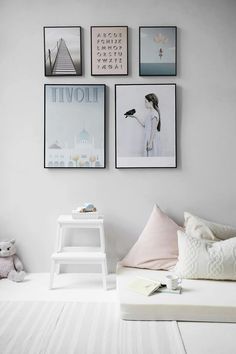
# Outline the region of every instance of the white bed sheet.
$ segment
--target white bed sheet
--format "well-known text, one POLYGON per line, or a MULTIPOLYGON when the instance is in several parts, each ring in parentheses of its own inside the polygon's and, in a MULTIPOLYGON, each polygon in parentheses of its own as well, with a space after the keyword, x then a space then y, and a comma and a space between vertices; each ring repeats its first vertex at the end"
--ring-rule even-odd
POLYGON ((128 289, 128 284, 138 276, 146 277, 152 279, 163 281, 168 271, 157 271, 117 266, 117 287, 120 306, 120 314, 122 319, 129 320, 164 320, 187 321, 226 322, 236 322, 236 282, 229 281, 195 280, 183 280, 182 285, 183 289, 181 294, 156 293, 148 297, 135 293, 128 289))

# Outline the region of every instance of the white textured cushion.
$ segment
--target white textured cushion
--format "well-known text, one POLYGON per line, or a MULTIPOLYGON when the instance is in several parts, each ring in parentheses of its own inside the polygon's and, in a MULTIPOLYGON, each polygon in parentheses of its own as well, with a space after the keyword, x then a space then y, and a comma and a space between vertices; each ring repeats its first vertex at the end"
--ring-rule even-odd
POLYGON ((236 237, 236 228, 226 225, 215 223, 202 219, 187 212, 184 213, 184 217, 185 223, 184 221, 185 229, 186 233, 194 237, 215 241, 222 240, 224 240, 232 237, 236 237))
POLYGON ((186 234, 181 231, 177 231, 178 236, 179 258, 174 271, 182 278, 199 279, 236 280, 236 237, 227 240, 216 242, 210 242, 206 240, 196 238, 186 234))

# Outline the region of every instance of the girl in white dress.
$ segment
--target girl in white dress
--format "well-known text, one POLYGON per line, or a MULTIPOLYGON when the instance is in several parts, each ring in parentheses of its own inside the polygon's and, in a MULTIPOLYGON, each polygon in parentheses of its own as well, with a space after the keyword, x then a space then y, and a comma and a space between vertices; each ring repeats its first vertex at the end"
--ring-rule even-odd
POLYGON ((158 105, 158 98, 154 93, 150 93, 145 96, 145 106, 148 111, 144 122, 138 117, 134 115, 129 115, 130 117, 135 118, 140 125, 144 128, 144 144, 143 148, 144 156, 147 157, 158 156, 158 132, 160 132, 161 125, 160 112, 158 105))

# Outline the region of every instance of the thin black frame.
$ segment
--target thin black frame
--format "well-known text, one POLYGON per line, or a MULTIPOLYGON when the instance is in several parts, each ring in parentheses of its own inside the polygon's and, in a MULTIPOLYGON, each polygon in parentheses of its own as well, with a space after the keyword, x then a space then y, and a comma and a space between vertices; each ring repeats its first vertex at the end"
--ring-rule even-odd
POLYGON ((104 84, 44 84, 44 168, 51 169, 79 169, 77 170, 84 169, 92 169, 90 170, 97 169, 105 169, 106 167, 106 94, 107 86, 104 84), (103 89, 104 97, 103 103, 104 107, 104 117, 103 122, 104 126, 103 130, 104 138, 104 149, 103 153, 104 161, 104 165, 100 167, 88 167, 84 166, 80 167, 75 166, 77 167, 63 166, 65 167, 57 166, 56 167, 50 166, 46 166, 46 100, 46 90, 47 86, 87 86, 92 86, 96 87, 97 86, 105 88, 103 89))
POLYGON ((139 76, 177 76, 177 26, 140 26, 139 29, 139 76), (144 28, 170 28, 175 29, 175 73, 173 74, 141 74, 141 30, 144 28))
POLYGON ((128 37, 129 27, 127 26, 119 25, 121 26, 116 25, 118 26, 90 26, 90 47, 91 65, 91 76, 128 76, 129 74, 129 69, 128 50, 128 37), (92 29, 94 28, 126 28, 126 41, 127 63, 126 73, 118 74, 109 74, 111 73, 105 74, 106 73, 98 74, 94 74, 93 71, 93 54, 92 56, 93 49, 92 51, 93 46, 93 42, 92 29))
POLYGON ((49 77, 67 77, 82 76, 83 74, 83 62, 82 56, 83 58, 82 47, 82 27, 80 26, 44 26, 43 29, 44 47, 44 76, 49 77), (48 28, 77 28, 79 29, 80 37, 79 45, 80 47, 80 58, 79 56, 80 64, 80 73, 78 74, 62 74, 52 75, 47 74, 46 69, 46 36, 45 29, 47 29, 48 28))
POLYGON ((176 101, 177 97, 176 90, 177 92, 176 87, 177 87, 175 83, 161 83, 157 84, 153 83, 146 83, 142 84, 115 84, 115 168, 118 169, 145 169, 152 168, 150 169, 157 168, 177 168, 177 118, 176 101), (174 122, 175 126, 175 133, 174 137, 175 141, 174 147, 175 145, 175 165, 173 166, 145 166, 141 167, 139 166, 119 167, 117 165, 117 87, 120 86, 155 86, 153 85, 160 86, 164 86, 162 85, 169 86, 174 86, 175 88, 175 92, 174 96, 175 102, 175 106, 174 104, 175 110, 174 122))

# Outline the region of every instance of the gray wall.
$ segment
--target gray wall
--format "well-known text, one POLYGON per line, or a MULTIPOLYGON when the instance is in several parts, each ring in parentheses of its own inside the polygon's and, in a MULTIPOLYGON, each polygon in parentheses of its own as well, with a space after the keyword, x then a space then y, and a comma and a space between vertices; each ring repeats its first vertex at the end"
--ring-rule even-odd
POLYGON ((114 268, 115 260, 124 255, 137 238, 151 211, 155 202, 179 223, 183 223, 183 212, 186 210, 206 218, 236 226, 236 160, 235 156, 236 148, 236 67, 235 63, 236 53, 235 39, 236 27, 236 1, 232 0, 177 0, 118 1, 114 0, 49 0, 0 0, 0 117, 1 121, 0 138, 0 164, 1 168, 0 199, 0 238, 16 237, 19 252, 29 272, 49 271, 50 257, 54 247, 57 217, 63 213, 67 213, 84 201, 92 201, 105 216, 107 245, 110 269, 114 268), (104 83, 109 87, 107 107, 107 168, 103 170, 48 170, 43 168, 43 83, 104 83), (165 83, 177 83, 178 169, 115 170, 114 163, 114 83, 165 83), (44 78, 43 42, 42 27, 54 25, 81 25, 84 30, 84 76, 80 78, 44 78), (178 77, 154 77, 146 78, 138 76, 138 25, 176 25, 178 29, 178 77), (95 78, 90 76, 90 25, 129 25, 129 53, 130 75, 126 77, 95 78))

